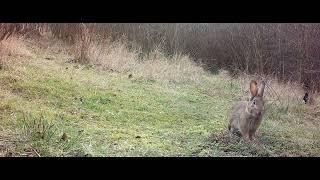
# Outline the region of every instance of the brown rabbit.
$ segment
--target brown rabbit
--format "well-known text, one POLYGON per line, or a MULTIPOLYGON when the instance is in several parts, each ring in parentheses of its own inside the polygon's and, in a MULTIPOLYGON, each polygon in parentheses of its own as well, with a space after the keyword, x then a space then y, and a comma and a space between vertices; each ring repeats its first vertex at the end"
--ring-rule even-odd
POLYGON ((249 101, 241 101, 236 103, 233 108, 230 114, 230 121, 228 127, 231 136, 235 131, 236 130, 240 131, 240 132, 242 136, 245 140, 254 140, 255 136, 255 133, 259 126, 261 122, 264 109, 264 102, 263 97, 265 85, 265 81, 262 81, 261 85, 258 89, 256 81, 251 81, 250 86, 251 97, 249 101))

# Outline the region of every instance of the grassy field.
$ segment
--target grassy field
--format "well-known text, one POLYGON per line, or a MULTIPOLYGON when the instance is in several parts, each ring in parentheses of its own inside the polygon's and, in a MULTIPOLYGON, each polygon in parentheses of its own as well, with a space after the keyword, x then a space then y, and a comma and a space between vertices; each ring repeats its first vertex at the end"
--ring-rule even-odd
POLYGON ((15 63, 8 68, 0 71, 0 156, 7 156, 320 156, 320 143, 319 120, 316 115, 310 113, 308 107, 301 102, 290 102, 290 107, 270 105, 266 112, 258 134, 259 145, 245 142, 238 138, 228 139, 227 132, 228 114, 233 103, 245 95, 241 88, 239 81, 226 79, 224 75, 219 74, 215 75, 211 74, 203 75, 202 82, 164 83, 137 77, 128 78, 128 73, 122 73, 99 71, 91 67, 66 62, 68 57, 44 51, 36 51, 29 57, 15 57, 15 63), (65 138, 61 138, 65 134, 65 138))

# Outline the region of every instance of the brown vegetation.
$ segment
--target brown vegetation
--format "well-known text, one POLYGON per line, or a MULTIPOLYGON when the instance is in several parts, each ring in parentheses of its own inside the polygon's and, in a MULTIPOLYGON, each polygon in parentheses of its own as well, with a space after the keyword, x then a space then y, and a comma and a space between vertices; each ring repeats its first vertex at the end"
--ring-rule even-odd
POLYGON ((193 24, 120 24, 97 24, 93 23, 89 24, 75 24, 71 23, 67 24, 26 24, 0 23, 0 41, 5 40, 16 34, 24 35, 28 37, 42 34, 46 31, 49 31, 53 37, 58 38, 72 45, 70 52, 74 55, 77 62, 84 63, 88 63, 100 61, 106 64, 112 69, 116 66, 120 66, 127 70, 129 66, 134 66, 130 61, 131 56, 138 56, 134 59, 140 59, 153 53, 155 49, 161 49, 165 58, 172 56, 179 53, 188 55, 198 63, 201 62, 209 71, 216 71, 220 69, 225 69, 234 75, 238 75, 240 71, 248 74, 271 75, 284 82, 292 81, 305 86, 306 91, 320 90, 320 70, 319 52, 320 44, 318 41, 320 29, 320 24, 209 24, 205 23, 193 24), (117 59, 116 63, 109 60, 118 52, 111 52, 107 58, 103 58, 108 50, 110 50, 109 42, 117 41, 125 36, 129 43, 124 44, 129 51, 125 59, 117 59))

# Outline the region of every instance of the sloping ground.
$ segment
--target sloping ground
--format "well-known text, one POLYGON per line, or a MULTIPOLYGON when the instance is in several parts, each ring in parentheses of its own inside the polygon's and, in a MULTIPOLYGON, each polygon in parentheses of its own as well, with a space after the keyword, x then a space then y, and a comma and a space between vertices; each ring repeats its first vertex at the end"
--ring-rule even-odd
POLYGON ((0 70, 0 156, 7 156, 320 156, 320 145, 319 118, 311 118, 304 104, 292 101, 292 106, 289 110, 281 107, 271 106, 265 114, 258 136, 259 144, 244 143, 240 138, 229 139, 226 133, 228 118, 228 113, 234 101, 239 99, 243 95, 236 81, 228 81, 221 75, 207 75, 201 84, 184 83, 180 84, 165 84, 155 81, 147 81, 142 79, 130 78, 125 74, 97 71, 90 67, 67 63, 67 57, 57 54, 39 51, 34 53, 32 57, 17 59, 10 69, 0 70))

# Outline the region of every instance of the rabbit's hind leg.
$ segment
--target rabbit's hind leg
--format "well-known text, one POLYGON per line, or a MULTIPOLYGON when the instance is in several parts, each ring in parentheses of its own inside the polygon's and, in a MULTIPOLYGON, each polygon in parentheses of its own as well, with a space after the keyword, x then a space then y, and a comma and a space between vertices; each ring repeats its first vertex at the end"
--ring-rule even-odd
POLYGON ((249 133, 249 138, 251 141, 255 141, 256 139, 256 130, 254 129, 252 130, 250 130, 249 133))
POLYGON ((249 133, 242 133, 242 136, 245 141, 251 141, 251 136, 250 138, 249 133))

